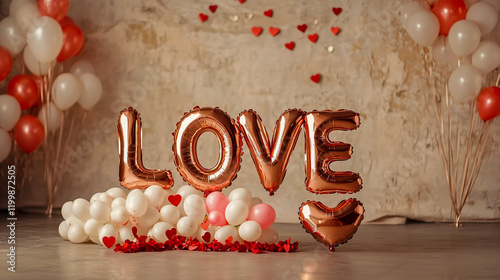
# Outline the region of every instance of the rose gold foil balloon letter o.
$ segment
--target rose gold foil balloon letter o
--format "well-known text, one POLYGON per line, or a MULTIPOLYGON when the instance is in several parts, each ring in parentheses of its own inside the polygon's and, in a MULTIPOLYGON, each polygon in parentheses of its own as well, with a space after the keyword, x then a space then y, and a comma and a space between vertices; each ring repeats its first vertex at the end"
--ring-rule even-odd
POLYGON ((238 116, 238 123, 241 131, 248 146, 262 184, 267 191, 272 195, 279 187, 285 177, 286 169, 290 156, 294 148, 300 132, 303 121, 304 111, 297 109, 291 109, 286 111, 281 115, 276 124, 273 135, 272 141, 270 144, 267 132, 258 114, 252 110, 244 111, 238 116))
POLYGON ((239 171, 241 159, 242 142, 239 130, 232 118, 219 108, 204 107, 204 108, 195 107, 193 110, 186 114, 177 124, 177 128, 174 134, 174 142, 173 146, 174 156, 174 162, 179 172, 186 182, 198 189, 203 191, 207 194, 214 191, 219 191, 226 187, 230 186, 232 181, 236 178, 236 173, 239 171), (199 162, 197 152, 197 142, 200 136, 206 132, 211 132, 215 134, 218 139, 219 147, 219 158, 215 166, 211 168, 205 168, 199 162))
POLYGON ((360 124, 359 114, 352 111, 346 110, 332 111, 326 110, 324 111, 314 111, 307 113, 304 117, 305 123, 306 145, 306 160, 305 164, 306 170, 306 187, 308 191, 319 194, 332 193, 353 193, 359 191, 362 187, 362 181, 358 173, 347 171, 334 171, 330 169, 330 163, 337 161, 342 161, 350 158, 353 151, 351 144, 335 141, 331 141, 329 137, 330 132, 336 130, 354 130, 358 128, 360 124))
POLYGON ((121 111, 118 121, 119 149, 119 156, 120 160, 119 167, 119 179, 122 186, 128 189, 144 189, 151 185, 157 184, 166 189, 170 188, 173 184, 173 180, 171 172, 167 170, 152 169, 154 170, 147 169, 143 166, 142 157, 142 136, 141 121, 139 113, 131 107, 121 111))

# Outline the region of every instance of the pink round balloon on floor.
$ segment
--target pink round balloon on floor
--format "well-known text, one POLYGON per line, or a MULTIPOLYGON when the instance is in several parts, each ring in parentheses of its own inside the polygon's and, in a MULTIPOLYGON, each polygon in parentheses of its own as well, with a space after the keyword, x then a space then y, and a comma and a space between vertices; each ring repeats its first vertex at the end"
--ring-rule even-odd
POLYGON ((211 211, 208 215, 208 220, 211 225, 216 226, 223 226, 227 225, 227 220, 226 222, 225 216, 223 212, 215 211, 211 211))
POLYGON ((258 204, 254 206, 250 209, 249 214, 247 218, 247 220, 257 222, 262 228, 263 229, 270 227, 274 222, 276 218, 276 213, 273 207, 267 204, 263 203, 262 204, 258 204))
POLYGON ((223 193, 219 191, 217 191, 210 193, 206 198, 205 203, 208 212, 217 211, 224 213, 227 206, 229 202, 227 198, 223 193))

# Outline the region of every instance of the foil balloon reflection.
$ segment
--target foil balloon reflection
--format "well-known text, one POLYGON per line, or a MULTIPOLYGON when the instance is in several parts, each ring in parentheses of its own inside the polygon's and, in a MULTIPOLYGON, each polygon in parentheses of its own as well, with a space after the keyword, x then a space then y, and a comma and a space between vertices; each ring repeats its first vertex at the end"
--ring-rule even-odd
POLYGON ((272 141, 270 144, 267 131, 257 113, 252 110, 244 111, 238 116, 238 121, 240 129, 248 146, 262 184, 267 191, 272 195, 279 187, 285 177, 286 169, 290 156, 293 151, 300 132, 303 120, 304 111, 297 109, 291 109, 286 111, 281 115, 276 124, 273 135, 272 141))
POLYGON ((334 171, 330 169, 330 164, 336 161, 341 161, 349 159, 352 155, 353 149, 350 144, 337 141, 332 141, 329 137, 330 132, 337 130, 347 131, 357 129, 360 124, 359 114, 352 111, 346 110, 332 111, 326 110, 308 112, 304 117, 306 144, 306 160, 305 164, 306 172, 306 187, 308 191, 319 194, 330 193, 353 193, 359 191, 362 187, 362 181, 359 174, 349 171, 334 171))
POLYGON ((353 237, 362 221, 364 216, 364 209, 362 203, 355 199, 351 198, 340 202, 335 208, 329 208, 320 202, 313 201, 309 201, 302 204, 299 209, 299 218, 301 223, 305 230, 313 236, 317 241, 329 246, 331 252, 335 251, 335 247, 346 242, 353 237))
POLYGON ((153 169, 147 169, 143 166, 142 157, 142 126, 139 113, 131 107, 121 110, 118 121, 119 149, 119 156, 120 160, 119 167, 119 179, 122 186, 129 189, 144 189, 153 184, 161 185, 165 189, 169 188, 174 184, 171 172, 167 170, 153 169))
POLYGON ((219 108, 204 107, 204 108, 195 107, 193 110, 186 114, 177 124, 177 130, 173 133, 174 137, 173 151, 174 153, 174 162, 179 172, 186 182, 198 189, 203 191, 207 194, 214 191, 219 191, 226 187, 230 186, 240 168, 242 146, 242 142, 238 127, 232 118, 219 108), (208 131, 214 133, 218 140, 219 157, 214 167, 207 168, 201 165, 198 159, 197 142, 200 136, 208 131))

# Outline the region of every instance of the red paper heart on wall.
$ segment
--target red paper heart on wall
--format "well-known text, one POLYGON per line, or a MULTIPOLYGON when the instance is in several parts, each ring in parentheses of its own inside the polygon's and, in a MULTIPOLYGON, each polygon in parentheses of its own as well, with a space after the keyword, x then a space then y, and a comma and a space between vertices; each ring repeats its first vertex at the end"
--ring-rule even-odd
POLYGON ((177 194, 178 195, 169 195, 168 200, 172 205, 177 206, 178 206, 182 199, 181 195, 177 194))
POLYGON ((321 78, 321 74, 317 73, 319 74, 312 75, 310 78, 313 82, 318 83, 319 83, 319 82, 321 78))
POLYGON ((252 27, 252 29, 251 29, 253 34, 256 36, 259 36, 262 32, 263 29, 260 27, 252 27))
POLYGON ((111 237, 106 236, 105 235, 102 239, 103 244, 108 248, 110 248, 114 245, 116 240, 114 236, 109 236, 111 237))
POLYGON ((271 27, 270 26, 269 31, 272 36, 276 36, 280 31, 280 30, 279 28, 271 27))
POLYGON ((335 35, 337 35, 339 33, 340 29, 339 27, 331 27, 331 32, 335 35))
POLYGON ((167 229, 165 233, 166 235, 169 240, 174 236, 175 236, 177 232, 175 228, 171 228, 173 229, 168 230, 167 229))
POLYGON ((309 233, 318 241, 330 247, 330 251, 334 251, 336 246, 347 242, 356 232, 364 216, 364 209, 362 203, 355 199, 351 198, 340 202, 335 208, 330 208, 326 206, 321 202, 311 201, 302 204, 299 209, 299 218, 301 223, 305 230, 309 233))
POLYGON ((306 31, 307 27, 307 25, 305 24, 301 24, 303 25, 298 25, 297 28, 299 31, 304 32, 306 31))
POLYGON ((270 9, 264 12, 264 15, 268 17, 272 17, 273 15, 273 11, 274 10, 270 9))
POLYGON ((290 50, 293 50, 295 46, 295 44, 292 40, 291 42, 285 44, 285 47, 290 50))
POLYGON ((308 39, 312 42, 314 43, 317 41, 318 37, 318 36, 315 32, 314 34, 308 35, 308 39))
POLYGON ((203 22, 207 20, 208 19, 208 15, 206 15, 202 13, 200 13, 199 16, 200 21, 203 22))
POLYGON ((210 232, 205 232, 203 236, 202 237, 203 240, 208 243, 208 241, 209 243, 211 239, 211 235, 210 232))
POLYGON ((338 7, 333 7, 332 10, 334 14, 338 16, 342 11, 342 8, 338 7))
POLYGON ((212 13, 215 13, 218 7, 217 5, 211 5, 210 4, 209 9, 212 13))

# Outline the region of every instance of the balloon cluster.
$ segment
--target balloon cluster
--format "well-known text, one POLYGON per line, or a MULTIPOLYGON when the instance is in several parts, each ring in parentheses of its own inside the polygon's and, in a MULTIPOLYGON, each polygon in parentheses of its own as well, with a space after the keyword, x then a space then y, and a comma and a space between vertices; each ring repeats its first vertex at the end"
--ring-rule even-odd
POLYGON ((84 44, 84 34, 78 25, 70 18, 66 16, 69 6, 69 0, 13 0, 10 5, 10 15, 0 21, 0 81, 5 80, 11 72, 14 59, 20 59, 24 65, 22 73, 12 77, 8 83, 7 94, 0 95, 0 162, 6 158, 12 149, 12 142, 9 131, 13 130, 13 138, 21 150, 28 154, 36 150, 42 143, 48 131, 54 131, 60 127, 64 117, 63 111, 67 110, 77 102, 84 110, 90 110, 98 101, 102 94, 102 83, 96 75, 93 66, 86 60, 79 60, 74 63, 68 73, 54 73, 54 68, 57 63, 65 61, 77 55, 82 51, 84 44), (26 74, 24 69, 30 70, 26 74))
POLYGON ((448 89, 454 101, 461 104, 470 102, 477 98, 477 108, 480 116, 485 122, 500 114, 500 103, 499 98, 500 90, 497 86, 491 89, 481 91, 483 78, 500 65, 500 46, 494 42, 484 39, 485 35, 489 34, 496 26, 498 19, 498 12, 500 8, 500 1, 490 0, 475 1, 449 0, 425 1, 418 0, 403 3, 403 19, 405 27, 408 33, 415 42, 431 49, 434 58, 438 64, 445 65, 449 64, 454 68, 448 80, 448 89))
POLYGON ((59 234, 65 239, 75 243, 81 243, 89 240, 109 248, 115 244, 124 243, 128 240, 133 241, 137 235, 147 236, 158 242, 164 242, 169 239, 169 235, 176 234, 187 237, 195 237, 200 241, 206 243, 216 240, 223 242, 229 238, 234 241, 257 241, 263 243, 274 243, 278 241, 278 234, 276 230, 270 227, 274 222, 276 215, 274 210, 270 205, 262 203, 261 199, 252 196, 248 190, 241 188, 233 190, 228 197, 220 192, 213 192, 204 200, 199 191, 188 185, 183 186, 176 192, 170 189, 164 189, 158 185, 153 185, 144 190, 137 189, 133 190, 127 194, 122 188, 112 188, 105 192, 94 194, 89 202, 82 198, 66 202, 63 206, 61 211, 64 219, 59 226, 59 234))

